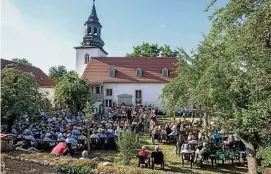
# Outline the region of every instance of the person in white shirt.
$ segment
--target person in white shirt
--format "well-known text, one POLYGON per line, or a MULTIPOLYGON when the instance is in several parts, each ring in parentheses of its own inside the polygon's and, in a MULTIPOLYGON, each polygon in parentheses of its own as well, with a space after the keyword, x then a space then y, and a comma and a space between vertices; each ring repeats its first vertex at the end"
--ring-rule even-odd
POLYGON ((30 142, 32 146, 36 146, 37 144, 37 143, 33 135, 32 136, 30 131, 28 131, 24 137, 25 140, 30 140, 30 142))
POLYGON ((122 133, 122 129, 118 126, 116 130, 115 129, 115 134, 122 133))
POLYGON ((44 138, 43 141, 52 141, 51 137, 50 139, 51 134, 50 133, 46 133, 44 138))
POLYGON ((65 139, 62 133, 59 133, 58 136, 57 141, 62 142, 66 141, 65 140, 65 139))
POLYGON ((99 137, 95 132, 89 137, 94 139, 95 138, 99 138, 99 137))
POLYGON ((88 151, 84 150, 82 153, 82 157, 78 159, 80 160, 84 160, 89 159, 88 156, 88 151))

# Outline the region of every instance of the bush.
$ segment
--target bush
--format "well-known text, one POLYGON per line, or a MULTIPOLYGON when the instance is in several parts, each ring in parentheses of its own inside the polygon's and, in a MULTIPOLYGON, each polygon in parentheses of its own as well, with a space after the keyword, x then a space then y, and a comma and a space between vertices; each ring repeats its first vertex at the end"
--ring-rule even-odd
POLYGON ((122 133, 119 137, 118 142, 118 147, 120 152, 120 156, 122 160, 122 164, 127 165, 129 165, 131 160, 134 155, 135 157, 135 150, 139 148, 139 143, 137 140, 137 135, 133 133, 130 127, 128 127, 124 129, 122 133))
POLYGON ((259 151, 257 155, 258 155, 258 158, 262 159, 261 163, 261 167, 266 168, 270 168, 271 166, 271 146, 267 147, 259 149, 259 151))

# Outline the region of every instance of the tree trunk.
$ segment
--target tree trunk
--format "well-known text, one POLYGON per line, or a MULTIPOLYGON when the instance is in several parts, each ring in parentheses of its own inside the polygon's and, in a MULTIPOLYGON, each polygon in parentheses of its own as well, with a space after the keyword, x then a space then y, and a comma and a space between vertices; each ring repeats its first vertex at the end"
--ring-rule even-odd
POLYGON ((252 145, 254 144, 250 142, 243 139, 241 138, 243 137, 238 136, 244 144, 246 148, 247 154, 248 171, 248 174, 255 174, 259 173, 257 171, 257 165, 256 150, 255 145, 252 145))
POLYGON ((10 116, 10 118, 8 118, 7 123, 7 133, 11 133, 12 129, 12 127, 14 123, 16 116, 12 116, 14 115, 10 116))
POLYGON ((88 151, 90 154, 90 135, 89 128, 90 120, 88 120, 87 127, 87 141, 88 151))
POLYGON ((248 163, 248 174, 257 174, 258 173, 257 170, 257 161, 256 157, 247 157, 248 163))
POLYGON ((205 111, 203 119, 204 121, 204 126, 207 127, 208 127, 208 120, 209 122, 208 117, 208 115, 205 111))

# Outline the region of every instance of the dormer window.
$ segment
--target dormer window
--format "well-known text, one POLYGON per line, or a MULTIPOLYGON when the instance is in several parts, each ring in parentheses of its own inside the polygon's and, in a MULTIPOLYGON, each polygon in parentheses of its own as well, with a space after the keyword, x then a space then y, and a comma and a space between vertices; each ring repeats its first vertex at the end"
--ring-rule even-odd
POLYGON ((169 72, 167 68, 163 68, 162 71, 162 76, 167 78, 169 74, 169 72))
POLYGON ((114 78, 115 76, 115 69, 114 68, 110 68, 109 73, 109 77, 114 78))
POLYGON ((85 58, 85 64, 87 64, 90 59, 89 54, 85 54, 84 60, 85 58))
POLYGON ((136 77, 142 77, 142 69, 141 68, 137 68, 136 71, 136 77))

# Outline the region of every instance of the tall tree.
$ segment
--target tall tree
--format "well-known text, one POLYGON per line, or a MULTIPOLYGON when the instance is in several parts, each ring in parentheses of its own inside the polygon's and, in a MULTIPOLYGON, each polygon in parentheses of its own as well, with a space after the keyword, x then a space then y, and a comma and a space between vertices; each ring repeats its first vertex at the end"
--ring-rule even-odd
POLYGON ((32 63, 30 63, 27 59, 23 58, 13 58, 12 61, 19 63, 24 65, 33 66, 32 63))
POLYGON ((90 125, 92 118, 92 113, 93 115, 92 110, 92 106, 91 102, 88 101, 86 104, 86 105, 84 109, 85 116, 86 120, 87 128, 86 127, 87 131, 87 142, 88 152, 90 152, 90 133, 89 131, 90 125))
POLYGON ((141 45, 139 45, 132 48, 134 49, 133 52, 131 54, 127 54, 126 57, 155 57, 159 56, 160 51, 158 46, 157 44, 153 44, 145 43, 145 42, 141 45))
POLYGON ((49 71, 49 75, 53 80, 58 81, 68 72, 65 66, 61 65, 57 66, 50 67, 49 71))
POLYGON ((160 55, 163 57, 177 57, 179 53, 179 51, 177 50, 172 50, 169 45, 164 44, 166 45, 160 47, 160 55))
POLYGON ((134 46, 133 49, 134 49, 132 53, 128 54, 126 54, 126 57, 156 57, 160 56, 165 57, 178 57, 179 53, 179 49, 175 50, 171 49, 170 46, 165 44, 164 46, 160 46, 159 48, 158 44, 153 44, 145 43, 145 41, 142 45, 134 46))
POLYGON ((270 59, 271 51, 270 41, 271 37, 271 12, 270 8, 271 4, 271 0, 246 0, 242 1, 236 0, 231 0, 226 6, 216 10, 211 18, 213 24, 210 32, 190 58, 187 54, 183 54, 178 70, 178 77, 171 83, 166 86, 161 97, 168 108, 174 105, 183 104, 183 99, 189 96, 189 101, 197 106, 203 112, 208 115, 220 118, 220 125, 225 129, 233 132, 240 137, 246 146, 248 157, 248 172, 251 174, 256 174, 257 170, 256 153, 259 147, 264 146, 271 138, 267 132, 270 132, 271 116, 271 63, 270 59), (176 88, 179 83, 180 87, 176 88))
POLYGON ((10 132, 11 128, 15 121, 25 114, 27 114, 30 118, 34 118, 39 111, 42 107, 42 102, 44 99, 43 95, 38 92, 38 86, 32 73, 28 73, 18 69, 9 67, 7 67, 2 70, 1 77, 1 118, 2 124, 5 123, 7 124, 7 131, 10 132))
POLYGON ((91 92, 86 79, 84 79, 80 78, 78 74, 76 72, 72 71, 70 72, 69 72, 61 78, 54 88, 55 88, 55 98, 60 101, 65 103, 69 110, 75 114, 77 114, 77 111, 81 110, 82 111, 85 107, 86 103, 91 100, 91 92))

